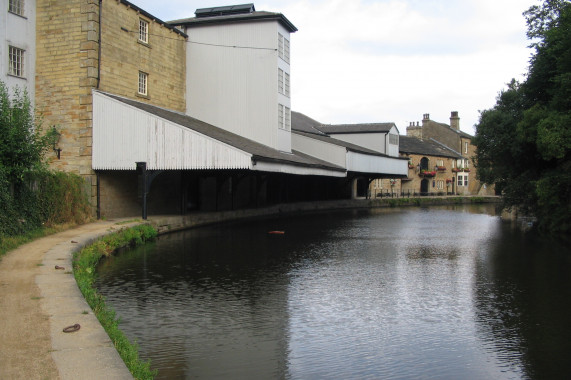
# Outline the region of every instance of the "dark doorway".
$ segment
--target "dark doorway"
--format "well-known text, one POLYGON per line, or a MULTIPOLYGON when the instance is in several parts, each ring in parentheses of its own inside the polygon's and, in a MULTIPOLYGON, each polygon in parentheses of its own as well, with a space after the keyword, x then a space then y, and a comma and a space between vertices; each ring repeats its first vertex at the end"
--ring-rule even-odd
POLYGON ((421 195, 428 195, 429 181, 429 180, 425 178, 421 182, 421 190, 420 188, 421 195))

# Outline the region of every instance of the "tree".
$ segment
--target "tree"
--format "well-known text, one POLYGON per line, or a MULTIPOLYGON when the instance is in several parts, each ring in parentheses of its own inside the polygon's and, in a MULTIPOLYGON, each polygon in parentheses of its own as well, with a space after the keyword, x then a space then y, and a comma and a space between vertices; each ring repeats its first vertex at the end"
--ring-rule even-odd
POLYGON ((531 46, 536 50, 531 60, 526 80, 522 84, 512 80, 507 89, 501 92, 494 107, 481 113, 474 140, 477 150, 475 160, 480 179, 487 183, 495 183, 504 196, 505 207, 517 206, 519 210, 537 216, 539 226, 543 231, 558 232, 571 232, 571 36, 571 2, 562 0, 546 0, 542 6, 534 6, 524 13, 527 20, 529 38, 533 40, 531 46))
POLYGON ((38 198, 31 188, 31 184, 39 172, 46 171, 42 160, 43 154, 53 143, 54 132, 42 134, 40 126, 35 122, 32 107, 26 92, 22 92, 16 88, 11 95, 4 83, 0 81, 0 236, 4 234, 9 235, 23 231, 39 224, 38 198))

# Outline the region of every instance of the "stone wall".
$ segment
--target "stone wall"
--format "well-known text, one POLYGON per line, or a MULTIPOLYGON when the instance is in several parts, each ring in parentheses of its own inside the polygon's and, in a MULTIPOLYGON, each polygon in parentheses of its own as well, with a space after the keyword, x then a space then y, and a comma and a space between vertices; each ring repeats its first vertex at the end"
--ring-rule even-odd
POLYGON ((117 1, 104 1, 101 40, 101 75, 100 90, 181 112, 185 111, 186 37, 174 31, 117 1), (138 76, 139 70, 148 74, 148 95, 144 96, 138 94, 138 76), (140 19, 148 22, 148 43, 139 42, 139 23, 140 19))
MULTIPOLYGON (((186 37, 150 18, 120 1, 78 0, 59 1, 47 0, 37 0, 36 43, 36 107, 44 128, 55 126, 61 135, 56 147, 61 149, 60 158, 50 152, 49 162, 52 168, 85 176, 94 211, 97 203, 97 183, 95 173, 91 168, 92 126, 92 89, 97 89, 178 111, 185 111, 185 51, 186 37), (149 75, 148 96, 138 96, 138 74, 141 70, 149 75), (141 18, 149 22, 149 44, 138 43, 139 22, 141 18), (100 44, 99 24, 100 16, 102 21, 101 38, 100 44)), ((105 208, 111 210, 125 198, 124 189, 133 185, 119 184, 116 177, 110 181, 100 181, 101 200, 106 203, 105 208)), ((123 173, 121 181, 130 181, 133 173, 123 173)))

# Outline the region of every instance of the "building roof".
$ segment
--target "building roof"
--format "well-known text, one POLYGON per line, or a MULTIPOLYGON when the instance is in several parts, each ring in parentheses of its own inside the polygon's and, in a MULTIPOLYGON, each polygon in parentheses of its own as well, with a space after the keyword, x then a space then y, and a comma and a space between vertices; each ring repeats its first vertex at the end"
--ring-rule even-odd
POLYGON ((273 162, 279 162, 296 166, 311 167, 336 171, 345 171, 345 168, 309 156, 293 153, 282 152, 262 144, 214 126, 189 116, 185 114, 144 103, 99 91, 98 92, 118 101, 177 124, 183 127, 187 128, 248 153, 252 155, 252 159, 256 161, 273 162))
POLYGON ((322 124, 319 122, 301 113, 295 111, 291 111, 291 126, 292 130, 324 136, 328 135, 318 129, 322 124))
POLYGON ((212 24, 223 24, 245 22, 268 21, 277 21, 285 27, 291 34, 298 30, 283 14, 271 12, 263 11, 239 12, 232 13, 231 10, 226 11, 224 10, 220 11, 221 8, 232 8, 230 7, 218 7, 216 8, 209 8, 197 9, 196 17, 174 20, 168 22, 170 25, 179 26, 193 27, 212 24))
POLYGON ((344 134, 367 133, 388 133, 393 127, 397 128, 396 127, 395 123, 389 122, 384 123, 372 123, 350 124, 320 125, 319 130, 327 134, 344 134))
POLYGON ((152 20, 156 22, 178 34, 186 38, 188 37, 187 34, 180 30, 176 28, 172 25, 152 15, 146 11, 138 7, 132 3, 128 1, 124 0, 120 0, 120 2, 128 7, 133 9, 139 13, 152 20))
POLYGON ((424 140, 414 137, 400 135, 399 138, 399 152, 407 154, 415 154, 432 156, 454 158, 462 158, 462 156, 457 152, 433 140, 424 140))

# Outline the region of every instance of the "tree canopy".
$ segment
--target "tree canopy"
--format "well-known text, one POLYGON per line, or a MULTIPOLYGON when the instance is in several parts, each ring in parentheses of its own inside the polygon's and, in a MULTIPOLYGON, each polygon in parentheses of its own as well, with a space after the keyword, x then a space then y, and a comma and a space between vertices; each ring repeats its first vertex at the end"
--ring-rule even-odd
POLYGON ((539 229, 555 233, 571 231, 571 11, 571 3, 566 0, 547 0, 541 5, 532 7, 524 13, 528 27, 527 35, 534 50, 526 78, 523 82, 511 81, 506 88, 499 93, 495 107, 481 112, 474 140, 477 150, 475 160, 480 180, 490 184, 495 183, 498 190, 502 192, 506 207, 517 206, 519 210, 537 217, 539 229))

